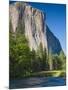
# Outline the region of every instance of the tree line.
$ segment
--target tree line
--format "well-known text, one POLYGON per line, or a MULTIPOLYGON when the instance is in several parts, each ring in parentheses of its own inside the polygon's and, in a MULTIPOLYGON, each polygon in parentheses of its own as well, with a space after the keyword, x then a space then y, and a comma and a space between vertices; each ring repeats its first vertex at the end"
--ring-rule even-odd
POLYGON ((14 34, 12 31, 12 26, 10 21, 10 25, 9 40, 9 65, 10 71, 9 69, 10 77, 11 78, 17 78, 26 77, 31 75, 31 73, 36 72, 44 71, 53 70, 65 70, 66 68, 65 63, 66 65, 66 58, 62 50, 59 54, 55 54, 55 55, 51 53, 51 52, 50 50, 47 56, 46 48, 43 52, 42 45, 40 42, 40 46, 38 48, 37 52, 33 51, 35 50, 30 51, 30 49, 28 45, 28 42, 23 32, 24 32, 24 25, 23 27, 20 23, 19 25, 16 32, 14 34))
POLYGON ((14 36, 11 32, 10 34, 9 45, 9 56, 10 64, 9 62, 10 66, 10 77, 13 78, 25 77, 29 75, 34 72, 44 71, 45 69, 45 71, 48 70, 60 70, 65 69, 65 56, 62 51, 61 51, 59 55, 58 54, 54 55, 50 52, 47 56, 46 50, 43 51, 42 48, 41 43, 40 46, 37 52, 33 51, 35 50, 31 51, 30 50, 28 45, 28 41, 26 39, 24 34, 18 34, 17 32, 16 37, 15 39, 14 36))

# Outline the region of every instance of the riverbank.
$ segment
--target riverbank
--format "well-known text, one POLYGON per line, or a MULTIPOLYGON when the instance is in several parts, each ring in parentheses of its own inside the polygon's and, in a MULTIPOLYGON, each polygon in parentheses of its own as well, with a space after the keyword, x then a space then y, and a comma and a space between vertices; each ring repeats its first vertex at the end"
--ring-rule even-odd
POLYGON ((12 78, 9 79, 12 80, 17 79, 15 80, 20 79, 22 78, 22 79, 26 78, 37 77, 62 77, 66 78, 66 71, 64 70, 54 70, 50 71, 46 71, 36 72, 28 73, 23 77, 24 76, 12 78))
POLYGON ((31 76, 44 76, 49 77, 47 76, 58 77, 65 77, 66 76, 66 72, 63 70, 54 70, 50 71, 44 71, 32 73, 31 76))

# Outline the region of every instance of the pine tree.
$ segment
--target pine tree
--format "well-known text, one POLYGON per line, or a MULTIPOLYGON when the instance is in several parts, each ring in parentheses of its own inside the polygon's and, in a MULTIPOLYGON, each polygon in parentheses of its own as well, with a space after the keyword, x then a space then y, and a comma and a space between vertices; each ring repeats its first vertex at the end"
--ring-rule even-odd
POLYGON ((53 63, 52 56, 52 52, 50 48, 49 52, 49 56, 48 54, 49 60, 49 69, 52 70, 53 70, 53 63))

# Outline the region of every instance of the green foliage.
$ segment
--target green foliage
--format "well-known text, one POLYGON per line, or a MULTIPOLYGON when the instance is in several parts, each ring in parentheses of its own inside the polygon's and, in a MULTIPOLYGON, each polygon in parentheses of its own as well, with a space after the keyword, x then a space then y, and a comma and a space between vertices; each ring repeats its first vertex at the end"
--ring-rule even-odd
POLYGON ((16 39, 14 39, 14 37, 10 35, 10 42, 9 40, 10 44, 9 50, 10 58, 10 75, 12 75, 12 77, 16 77, 21 76, 22 73, 24 76, 24 72, 25 74, 28 70, 29 72, 30 67, 29 69, 30 65, 30 51, 28 45, 28 43, 26 39, 22 33, 22 35, 20 34, 18 35, 16 35, 16 39), (13 73, 12 74, 12 72, 13 72, 13 73))
POLYGON ((36 57, 37 57, 38 60, 39 58, 39 63, 41 71, 42 70, 48 70, 49 69, 48 62, 48 56, 45 48, 43 51, 43 47, 41 43, 40 42, 40 46, 38 48, 36 57))
POLYGON ((53 70, 53 55, 51 49, 50 49, 48 57, 49 69, 49 70, 53 70))
POLYGON ((56 70, 65 70, 66 66, 65 68, 66 60, 65 60, 66 58, 62 50, 58 56, 58 54, 54 55, 51 53, 51 50, 47 56, 46 48, 44 51, 41 43, 40 46, 38 48, 37 52, 33 51, 35 50, 30 51, 30 48, 29 48, 27 39, 25 38, 24 31, 24 26, 23 26, 19 24, 16 32, 14 34, 12 31, 12 25, 10 21, 10 28, 9 37, 10 35, 9 42, 9 55, 10 63, 9 61, 10 67, 10 78, 18 78, 30 76, 33 74, 31 73, 36 73, 41 71, 56 70))
POLYGON ((65 69, 64 70, 66 69, 66 57, 64 53, 63 52, 62 50, 59 55, 59 57, 61 65, 61 69, 65 69))
POLYGON ((58 54, 54 55, 53 56, 53 69, 64 70, 66 69, 65 65, 66 67, 66 58, 62 50, 58 56, 58 54))
POLYGON ((41 57, 40 58, 39 54, 38 54, 33 50, 34 51, 30 51, 28 44, 28 42, 25 37, 24 34, 19 33, 15 33, 15 35, 12 33, 10 33, 9 46, 10 44, 9 50, 10 58, 9 56, 10 60, 10 78, 19 78, 23 77, 30 76, 30 75, 32 72, 36 72, 44 70, 47 70, 48 69, 47 62, 47 57, 46 50, 44 51, 43 52, 41 47, 41 51, 38 53, 41 53, 41 57))

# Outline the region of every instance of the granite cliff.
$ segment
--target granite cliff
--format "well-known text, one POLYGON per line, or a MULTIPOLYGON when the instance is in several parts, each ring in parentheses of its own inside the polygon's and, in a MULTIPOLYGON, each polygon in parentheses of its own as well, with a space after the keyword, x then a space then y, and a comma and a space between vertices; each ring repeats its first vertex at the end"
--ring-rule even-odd
POLYGON ((51 51, 51 52, 55 54, 60 53, 60 52, 62 49, 59 41, 50 30, 46 24, 44 20, 45 15, 44 14, 43 12, 35 8, 34 8, 26 3, 14 2, 16 3, 10 4, 9 9, 9 18, 12 25, 12 32, 15 33, 16 33, 17 29, 18 27, 19 29, 19 25, 23 26, 24 27, 24 31, 22 30, 20 31, 23 31, 25 35, 25 36, 27 39, 29 43, 28 44, 30 48, 31 52, 33 50, 37 51, 37 50, 39 47, 41 43, 43 51, 46 49, 47 53, 48 53, 50 49, 51 51))

